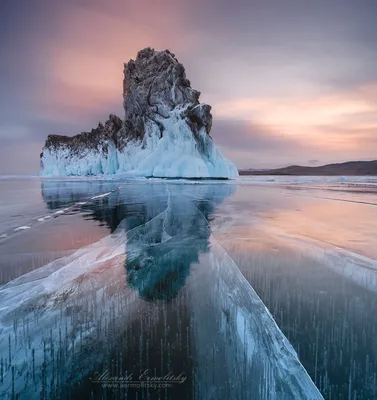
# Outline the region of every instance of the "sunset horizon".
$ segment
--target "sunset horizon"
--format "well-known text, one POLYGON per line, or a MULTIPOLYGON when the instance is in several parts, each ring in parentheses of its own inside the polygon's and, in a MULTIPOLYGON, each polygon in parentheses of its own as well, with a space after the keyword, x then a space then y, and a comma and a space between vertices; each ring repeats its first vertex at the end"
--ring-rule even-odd
POLYGON ((377 57, 372 50, 377 43, 377 32, 372 16, 377 10, 376 2, 365 0, 357 3, 337 0, 329 4, 324 1, 289 1, 283 4, 277 0, 241 2, 235 8, 228 2, 199 4, 195 0, 189 3, 166 0, 158 5, 149 1, 85 1, 49 2, 38 0, 32 4, 24 0, 2 4, 1 44, 2 73, 0 77, 2 107, 0 111, 0 173, 36 173, 39 168, 39 155, 48 134, 72 135, 92 130, 112 112, 123 119, 122 102, 123 64, 136 57, 137 52, 146 47, 172 51, 185 68, 193 88, 201 90, 201 101, 212 105, 213 123, 211 135, 222 153, 234 162, 238 168, 275 168, 294 164, 307 165, 317 159, 318 165, 355 160, 373 160, 377 151, 377 74, 375 68, 377 57))

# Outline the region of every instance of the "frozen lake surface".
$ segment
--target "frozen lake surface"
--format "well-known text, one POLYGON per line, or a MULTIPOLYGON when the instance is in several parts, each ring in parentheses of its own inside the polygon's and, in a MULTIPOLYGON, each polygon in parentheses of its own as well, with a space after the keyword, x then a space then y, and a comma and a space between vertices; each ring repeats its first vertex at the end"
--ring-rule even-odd
POLYGON ((255 176, 232 181, 217 181, 62 179, 30 177, 0 177, 0 397, 82 399, 120 398, 161 399, 319 399, 377 399, 377 237, 377 179, 370 177, 269 177, 255 176))

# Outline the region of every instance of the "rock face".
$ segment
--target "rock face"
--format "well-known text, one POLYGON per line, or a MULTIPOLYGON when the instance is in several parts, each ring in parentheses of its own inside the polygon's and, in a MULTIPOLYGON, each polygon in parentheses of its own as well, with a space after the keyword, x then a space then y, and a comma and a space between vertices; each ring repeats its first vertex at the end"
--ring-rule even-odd
POLYGON ((112 174, 117 169, 116 156, 115 158, 117 133, 122 129, 123 123, 121 119, 115 115, 111 114, 105 124, 99 123, 97 128, 91 130, 91 132, 84 132, 71 137, 59 135, 49 135, 47 139, 41 155, 41 173, 44 175, 63 176, 70 175, 89 175, 112 174))
POLYGON ((185 69, 170 51, 156 52, 149 48, 140 51, 136 60, 125 64, 124 73, 123 92, 126 126, 127 133, 140 138, 144 138, 145 130, 145 122, 149 120, 156 124, 161 130, 161 136, 164 129, 158 121, 170 118, 170 112, 177 108, 187 108, 184 117, 187 117, 196 133, 204 126, 209 134, 212 123, 211 107, 205 104, 199 105, 199 92, 191 88, 190 81, 186 78, 185 69))
POLYGON ((136 60, 131 60, 124 65, 123 98, 125 117, 124 122, 114 115, 110 115, 109 119, 103 126, 100 122, 97 128, 88 133, 82 133, 73 137, 50 135, 47 140, 41 156, 41 172, 45 175, 85 175, 120 174, 128 176, 206 178, 232 178, 238 175, 237 169, 229 160, 225 159, 214 145, 210 133, 212 123, 211 106, 199 103, 200 92, 192 89, 183 66, 169 50, 161 51, 146 48, 138 53, 136 60))

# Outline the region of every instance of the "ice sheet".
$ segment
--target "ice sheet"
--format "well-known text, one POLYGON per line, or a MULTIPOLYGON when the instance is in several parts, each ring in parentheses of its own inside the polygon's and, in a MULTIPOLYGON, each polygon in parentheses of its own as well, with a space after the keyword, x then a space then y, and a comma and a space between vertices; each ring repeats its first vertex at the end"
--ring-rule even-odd
POLYGON ((196 386, 197 393, 205 394, 203 398, 216 399, 220 398, 243 399, 323 399, 318 390, 299 361, 295 351, 280 330, 269 312, 253 289, 240 272, 237 266, 213 236, 210 237, 211 251, 201 257, 198 267, 201 271, 195 281, 196 292, 193 298, 193 326, 198 364, 196 386), (204 275, 210 275, 211 285, 204 288, 203 282, 207 281, 204 275))
POLYGON ((312 238, 298 235, 295 237, 289 237, 284 234, 280 233, 279 238, 287 245, 318 261, 322 264, 368 290, 377 292, 377 261, 368 257, 356 253, 340 247, 312 238))
MULTIPOLYGON (((132 318, 138 318, 147 303, 152 310, 166 307, 166 300, 185 305, 192 340, 187 351, 194 365, 194 388, 197 398, 209 399, 222 397, 236 399, 252 398, 256 393, 260 399, 322 398, 299 361, 295 352, 277 326, 267 309, 239 271, 237 266, 211 234, 209 221, 219 203, 235 189, 230 185, 203 185, 191 186, 167 184, 148 185, 137 186, 137 192, 127 187, 110 195, 108 205, 120 203, 134 204, 143 200, 139 219, 125 219, 114 233, 96 243, 23 276, 0 288, 0 357, 4 362, 4 382, 1 387, 2 393, 12 394, 12 379, 15 393, 21 392, 30 399, 40 398, 40 393, 46 393, 48 381, 57 386, 68 379, 79 379, 91 370, 95 370, 114 348, 116 341, 132 318)), ((149 338, 158 314, 153 311, 143 335, 149 338)))

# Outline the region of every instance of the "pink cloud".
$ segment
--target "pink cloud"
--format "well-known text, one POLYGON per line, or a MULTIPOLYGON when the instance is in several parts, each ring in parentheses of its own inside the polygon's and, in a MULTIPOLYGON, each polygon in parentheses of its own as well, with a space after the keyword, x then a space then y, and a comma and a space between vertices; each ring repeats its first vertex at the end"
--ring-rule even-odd
POLYGON ((369 154, 377 154, 377 143, 375 139, 377 131, 377 82, 367 85, 361 86, 352 90, 336 92, 329 95, 307 98, 303 97, 269 98, 239 98, 214 104, 214 113, 216 117, 243 120, 246 124, 258 125, 266 132, 272 132, 276 135, 304 143, 306 147, 321 148, 326 151, 340 151, 345 152, 359 150, 369 154))
POLYGON ((40 43, 45 60, 45 85, 37 90, 35 101, 42 105, 46 117, 64 120, 90 116, 97 119, 99 114, 115 111, 114 108, 121 110, 122 98, 123 63, 134 57, 140 49, 150 46, 158 49, 179 48, 181 52, 178 56, 190 51, 194 43, 192 36, 185 37, 183 29, 184 25, 185 3, 173 0, 154 1, 142 0, 123 1, 118 0, 111 3, 111 7, 103 2, 95 1, 83 1, 78 4, 66 4, 56 23, 56 34, 40 43))

